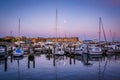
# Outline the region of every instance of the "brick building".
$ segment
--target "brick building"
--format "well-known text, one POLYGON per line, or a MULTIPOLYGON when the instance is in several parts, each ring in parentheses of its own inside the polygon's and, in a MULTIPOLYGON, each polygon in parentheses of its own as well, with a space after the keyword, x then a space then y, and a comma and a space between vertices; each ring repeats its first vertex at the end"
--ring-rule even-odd
POLYGON ((79 41, 79 38, 77 37, 60 37, 58 38, 47 38, 47 40, 51 40, 53 42, 75 42, 79 41))

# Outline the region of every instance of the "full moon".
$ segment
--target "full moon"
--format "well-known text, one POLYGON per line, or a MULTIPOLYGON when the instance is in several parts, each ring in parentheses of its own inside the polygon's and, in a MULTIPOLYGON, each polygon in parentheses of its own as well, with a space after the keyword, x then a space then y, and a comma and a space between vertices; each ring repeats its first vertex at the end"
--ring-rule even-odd
POLYGON ((64 19, 64 23, 67 23, 66 19, 65 21, 64 19))

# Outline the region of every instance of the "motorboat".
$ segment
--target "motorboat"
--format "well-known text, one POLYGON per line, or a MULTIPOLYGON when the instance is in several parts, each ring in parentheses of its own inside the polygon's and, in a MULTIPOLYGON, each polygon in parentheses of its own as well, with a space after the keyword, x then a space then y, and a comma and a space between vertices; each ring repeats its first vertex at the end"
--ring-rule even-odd
POLYGON ((88 46, 89 55, 90 54, 102 54, 102 50, 101 47, 95 46, 88 46))
POLYGON ((52 42, 48 40, 47 42, 46 40, 44 47, 45 45, 45 50, 46 50, 48 54, 50 50, 50 54, 51 53, 53 48, 53 42, 52 42))
POLYGON ((113 44, 111 45, 106 45, 105 48, 107 48, 107 54, 112 53, 120 53, 120 45, 118 44, 113 44))
POLYGON ((65 54, 63 46, 59 46, 61 45, 57 46, 56 45, 55 49, 52 50, 52 53, 56 55, 64 55, 65 54))

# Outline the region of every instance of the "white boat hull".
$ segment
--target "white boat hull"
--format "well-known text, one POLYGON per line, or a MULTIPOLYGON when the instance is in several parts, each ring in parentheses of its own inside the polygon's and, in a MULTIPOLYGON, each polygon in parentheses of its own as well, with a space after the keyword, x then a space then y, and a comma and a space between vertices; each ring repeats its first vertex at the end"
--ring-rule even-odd
POLYGON ((5 54, 5 48, 0 48, 0 56, 4 56, 5 54))
POLYGON ((89 52, 89 54, 102 54, 102 52, 89 52))
POLYGON ((64 55, 65 54, 64 51, 57 51, 53 54, 58 55, 64 55))

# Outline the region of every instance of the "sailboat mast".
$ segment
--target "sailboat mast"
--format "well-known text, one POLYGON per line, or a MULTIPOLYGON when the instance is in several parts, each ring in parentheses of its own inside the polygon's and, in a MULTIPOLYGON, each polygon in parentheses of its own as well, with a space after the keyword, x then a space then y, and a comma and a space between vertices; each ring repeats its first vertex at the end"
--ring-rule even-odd
POLYGON ((100 45, 101 35, 101 16, 99 19, 99 43, 100 45))
POLYGON ((112 30, 109 31, 111 36, 111 40, 113 43, 113 35, 111 31, 112 30))
POLYGON ((58 20, 58 12, 56 7, 56 40, 57 38, 57 32, 58 20))
POLYGON ((101 36, 101 29, 102 29, 104 37, 106 43, 107 45, 107 40, 106 36, 103 25, 101 17, 99 19, 99 42, 100 44, 101 36))
POLYGON ((20 17, 19 19, 18 30, 18 34, 20 38, 20 17))
POLYGON ((113 35, 113 44, 115 42, 116 34, 116 32, 114 32, 113 35))
POLYGON ((107 40, 105 32, 102 21, 102 18, 101 20, 101 24, 103 32, 104 38, 107 45, 107 40))

